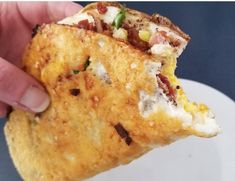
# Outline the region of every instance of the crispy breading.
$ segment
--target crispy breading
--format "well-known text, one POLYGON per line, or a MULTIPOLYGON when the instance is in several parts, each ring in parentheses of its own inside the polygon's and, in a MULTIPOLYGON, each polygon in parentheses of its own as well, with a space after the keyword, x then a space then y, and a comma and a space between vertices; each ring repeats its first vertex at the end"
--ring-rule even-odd
POLYGON ((123 42, 118 41, 108 36, 85 30, 63 25, 50 24, 42 26, 27 48, 23 58, 24 70, 42 83, 51 97, 51 104, 47 110, 39 115, 18 110, 13 110, 5 127, 5 133, 10 152, 17 169, 24 180, 29 181, 69 181, 82 180, 119 165, 128 163, 155 147, 168 144, 179 138, 198 133, 190 127, 184 127, 181 119, 168 114, 165 110, 160 110, 147 117, 142 116, 139 109, 139 91, 143 90, 150 95, 154 94, 156 87, 156 78, 150 76, 146 70, 145 63, 150 62, 160 63, 164 59, 144 53, 123 42))

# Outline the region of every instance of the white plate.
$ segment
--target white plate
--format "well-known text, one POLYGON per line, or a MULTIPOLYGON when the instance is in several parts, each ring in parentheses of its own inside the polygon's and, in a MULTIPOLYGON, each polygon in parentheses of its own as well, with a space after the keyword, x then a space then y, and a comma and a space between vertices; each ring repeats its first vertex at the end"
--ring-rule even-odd
POLYGON ((229 98, 220 92, 206 85, 194 81, 181 79, 185 91, 190 99, 199 102, 204 102, 211 108, 216 115, 218 122, 222 129, 222 133, 214 138, 208 139, 192 137, 176 142, 169 146, 156 149, 129 164, 125 166, 121 166, 98 175, 88 180, 91 181, 149 181, 235 181, 235 103, 229 98))

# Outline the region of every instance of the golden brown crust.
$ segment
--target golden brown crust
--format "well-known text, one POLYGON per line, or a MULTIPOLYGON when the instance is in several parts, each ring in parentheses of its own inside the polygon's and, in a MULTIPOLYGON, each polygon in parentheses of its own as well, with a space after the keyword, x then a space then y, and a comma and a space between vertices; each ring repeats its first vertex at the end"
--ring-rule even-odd
MULTIPOLYGON (((157 25, 161 25, 169 28, 183 38, 188 42, 190 41, 190 36, 182 31, 179 27, 175 25, 172 21, 165 17, 160 15, 161 14, 154 14, 151 16, 145 13, 135 10, 127 8, 125 9, 131 14, 136 14, 136 16, 140 17, 145 18, 149 21, 151 21, 157 24, 157 25)), ((123 6, 119 3, 115 2, 102 2, 107 6, 113 6, 121 8, 123 6)), ((97 4, 98 3, 92 3, 86 6, 86 7, 82 9, 83 12, 87 11, 87 10, 96 8, 97 4)))
POLYGON ((24 180, 29 181, 65 181, 82 180, 119 165, 128 163, 156 146, 169 144, 177 138, 189 135, 189 131, 182 128, 181 120, 171 116, 162 111, 157 112, 148 118, 142 118, 138 106, 140 90, 144 90, 151 95, 155 90, 155 80, 145 70, 144 61, 159 62, 157 58, 146 54, 110 37, 93 32, 67 26, 51 24, 43 26, 27 48, 23 58, 25 70, 41 82, 45 87, 51 98, 51 104, 47 111, 38 116, 18 110, 13 111, 5 128, 5 132, 11 155, 15 164, 24 180), (111 81, 107 82, 94 72, 97 63, 101 63, 105 68, 111 81), (132 140, 131 144, 114 128, 119 122, 132 140), (72 74, 72 70, 84 64, 88 58, 91 62, 87 69, 76 74, 72 74), (79 89, 79 94, 72 95, 70 89, 79 89), (135 70, 129 67, 134 63, 138 66, 135 70), (128 82, 132 85, 130 89, 125 88, 128 82), (103 47, 98 43, 103 40, 103 47))

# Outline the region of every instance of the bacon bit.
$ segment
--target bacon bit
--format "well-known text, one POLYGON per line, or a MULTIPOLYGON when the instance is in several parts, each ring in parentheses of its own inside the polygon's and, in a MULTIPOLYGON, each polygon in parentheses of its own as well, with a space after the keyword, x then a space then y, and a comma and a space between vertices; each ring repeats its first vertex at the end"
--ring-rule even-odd
POLYGON ((94 23, 89 23, 88 19, 84 19, 86 20, 80 20, 82 21, 78 22, 77 27, 83 29, 94 31, 96 31, 96 29, 94 25, 92 24, 94 23))
POLYGON ((166 42, 166 38, 164 33, 162 32, 164 31, 162 31, 154 33, 150 38, 149 43, 152 47, 154 44, 164 44, 162 43, 166 42), (160 33, 161 32, 163 33, 160 33))
POLYGON ((132 139, 129 135, 129 134, 126 130, 121 124, 122 123, 119 123, 114 126, 114 127, 117 132, 122 139, 125 139, 126 144, 129 145, 131 144, 132 140, 132 139))
POLYGON ((107 8, 104 4, 103 2, 98 2, 97 5, 97 9, 100 14, 105 14, 107 12, 107 8))
POLYGON ((32 38, 36 35, 38 30, 40 26, 39 24, 36 24, 34 28, 32 30, 32 35, 31 33, 32 38))
MULTIPOLYGON (((92 16, 94 20, 95 24, 96 30, 98 33, 102 33, 103 31, 102 23, 100 19, 98 14, 94 12, 91 11, 87 13, 92 16)), ((94 29, 93 31, 95 31, 94 29)))
POLYGON ((90 78, 86 73, 84 77, 86 89, 89 90, 93 87, 93 82, 91 78, 90 78))
POLYGON ((99 18, 94 18, 96 26, 97 31, 98 33, 102 33, 103 31, 103 29, 101 21, 99 18))
POLYGON ((158 84, 163 90, 165 94, 169 97, 171 101, 175 102, 176 97, 175 92, 175 91, 171 86, 169 81, 167 77, 161 74, 158 74, 157 77, 158 84))
POLYGON ((80 89, 74 88, 75 89, 71 89, 69 90, 71 95, 76 96, 80 94, 80 89))
POLYGON ((135 47, 141 50, 141 51, 145 51, 149 49, 149 45, 148 42, 146 42, 140 39, 138 32, 135 28, 131 27, 127 26, 129 25, 125 25, 122 27, 128 31, 128 39, 129 43, 133 45, 135 47))
POLYGON ((174 47, 178 47, 180 45, 180 41, 177 39, 172 41, 171 40, 170 45, 174 47))
POLYGON ((162 35, 165 39, 166 39, 170 38, 168 37, 166 32, 164 31, 159 31, 158 33, 162 35))
POLYGON ((102 19, 101 22, 103 30, 103 34, 108 35, 106 36, 111 36, 113 32, 112 31, 111 26, 104 22, 103 21, 102 19))

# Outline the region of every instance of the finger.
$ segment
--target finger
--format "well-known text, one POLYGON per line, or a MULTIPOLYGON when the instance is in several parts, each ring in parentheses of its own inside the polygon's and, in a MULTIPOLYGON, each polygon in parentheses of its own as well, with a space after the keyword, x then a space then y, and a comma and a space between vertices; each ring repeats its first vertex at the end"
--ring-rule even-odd
POLYGON ((7 112, 7 105, 4 103, 0 102, 0 118, 4 118, 6 116, 7 112))
POLYGON ((75 3, 69 2, 22 2, 18 2, 17 5, 20 13, 26 22, 30 23, 29 24, 34 26, 36 24, 47 23, 60 20, 68 16, 70 16, 74 14, 79 11, 82 7, 81 5, 75 3))
POLYGON ((0 59, 0 101, 1 101, 12 106, 17 107, 35 112, 42 112, 48 107, 49 103, 49 97, 45 92, 42 86, 35 80, 20 69, 19 69, 5 60, 1 58, 0 59))

